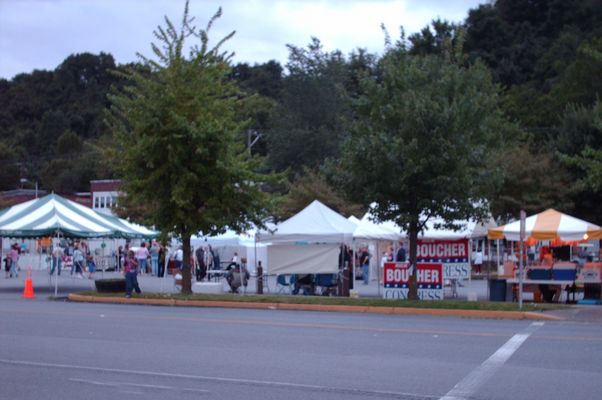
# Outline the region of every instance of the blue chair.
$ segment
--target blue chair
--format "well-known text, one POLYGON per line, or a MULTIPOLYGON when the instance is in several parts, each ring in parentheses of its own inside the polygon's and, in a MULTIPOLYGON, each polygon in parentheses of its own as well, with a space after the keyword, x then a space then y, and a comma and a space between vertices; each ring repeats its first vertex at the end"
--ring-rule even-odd
POLYGON ((338 284, 338 274, 317 274, 315 277, 315 285, 321 288, 321 294, 325 296, 331 295, 335 295, 337 290, 338 284))
POLYGON ((291 288, 294 283, 295 282, 287 281, 287 275, 278 275, 277 278, 277 293, 283 293, 286 291, 290 294, 292 290, 291 288))

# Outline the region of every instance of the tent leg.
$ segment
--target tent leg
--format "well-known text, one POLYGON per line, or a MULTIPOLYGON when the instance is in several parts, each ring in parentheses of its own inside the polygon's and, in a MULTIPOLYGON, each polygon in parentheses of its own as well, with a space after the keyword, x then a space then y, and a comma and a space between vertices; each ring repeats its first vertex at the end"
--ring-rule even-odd
MULTIPOLYGON (((59 268, 63 267, 62 266, 61 264, 60 266, 57 259, 57 263, 55 271, 55 284, 54 293, 55 299, 58 295, 58 278, 59 268)), ((57 246, 60 245, 60 232, 57 231, 57 246)))
POLYGON ((355 286, 355 242, 353 245, 353 258, 351 261, 351 279, 352 279, 350 287, 353 286, 355 286))

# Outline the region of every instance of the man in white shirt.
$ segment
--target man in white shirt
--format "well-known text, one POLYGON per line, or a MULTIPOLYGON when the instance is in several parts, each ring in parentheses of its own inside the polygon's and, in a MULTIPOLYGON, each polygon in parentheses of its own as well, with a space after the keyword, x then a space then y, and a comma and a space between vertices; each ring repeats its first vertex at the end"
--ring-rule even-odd
POLYGON ((174 261, 175 259, 175 264, 176 268, 181 270, 183 267, 183 250, 181 246, 176 250, 174 261))
POLYGON ((473 262, 475 269, 476 274, 481 274, 481 270, 483 262, 483 254, 481 250, 477 250, 477 251, 473 253, 473 262))

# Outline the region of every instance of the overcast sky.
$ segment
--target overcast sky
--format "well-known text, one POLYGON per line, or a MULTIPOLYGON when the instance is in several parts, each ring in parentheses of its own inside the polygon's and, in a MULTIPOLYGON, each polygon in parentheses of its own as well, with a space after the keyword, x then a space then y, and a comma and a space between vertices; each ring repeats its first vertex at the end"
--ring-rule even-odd
MULTIPOLYGON (((436 17, 454 22, 464 21, 468 11, 486 0, 268 0, 191 0, 191 14, 197 18, 197 25, 204 27, 220 5, 224 13, 211 30, 210 39, 218 40, 235 29, 236 35, 224 46, 224 50, 235 51, 234 62, 262 63, 274 59, 285 65, 288 54, 286 44, 305 47, 313 36, 319 38, 327 51, 338 49, 346 54, 359 46, 377 54, 383 51, 384 37, 379 24, 384 23, 393 39, 398 37, 399 27, 403 26, 408 35, 419 30, 436 17)), ((98 53, 102 51, 112 54, 118 63, 136 61, 136 52, 151 56, 150 44, 153 39, 152 31, 168 16, 174 23, 180 22, 185 0, 0 0, 0 78, 10 78, 19 73, 28 73, 35 69, 55 69, 69 54, 85 52, 98 53)))

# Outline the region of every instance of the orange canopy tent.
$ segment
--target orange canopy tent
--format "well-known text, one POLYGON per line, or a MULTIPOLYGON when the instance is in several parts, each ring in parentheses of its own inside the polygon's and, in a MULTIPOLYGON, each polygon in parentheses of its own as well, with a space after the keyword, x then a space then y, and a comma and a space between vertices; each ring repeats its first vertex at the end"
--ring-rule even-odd
MULTIPOLYGON (((525 240, 541 240, 580 241, 596 239, 602 239, 602 228, 599 226, 562 213, 553 209, 549 209, 545 211, 528 217, 525 222, 525 240)), ((511 223, 488 230, 488 238, 492 240, 501 239, 516 241, 520 241, 520 221, 516 221, 511 223)))

